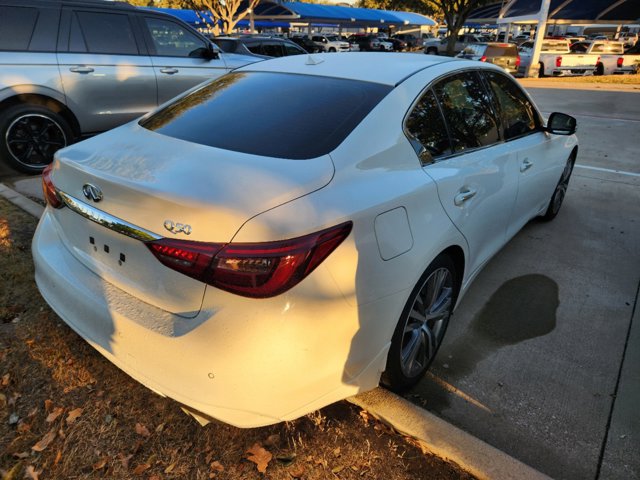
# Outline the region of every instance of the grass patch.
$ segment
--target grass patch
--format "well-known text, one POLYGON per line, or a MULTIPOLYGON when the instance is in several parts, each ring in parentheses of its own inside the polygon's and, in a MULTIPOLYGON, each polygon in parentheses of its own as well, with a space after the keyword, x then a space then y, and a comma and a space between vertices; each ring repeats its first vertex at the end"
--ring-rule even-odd
POLYGON ((412 480, 418 478, 443 479, 474 479, 455 465, 422 451, 413 443, 347 402, 340 402, 294 421, 263 428, 241 429, 218 423, 202 427, 183 413, 174 401, 158 396, 133 380, 101 356, 61 321, 41 298, 34 283, 30 244, 37 221, 0 197, 0 476, 4 480, 30 478, 64 479, 141 478, 148 480, 171 479, 357 479, 412 480), (264 463, 272 455, 264 474, 258 472, 255 457, 264 463))

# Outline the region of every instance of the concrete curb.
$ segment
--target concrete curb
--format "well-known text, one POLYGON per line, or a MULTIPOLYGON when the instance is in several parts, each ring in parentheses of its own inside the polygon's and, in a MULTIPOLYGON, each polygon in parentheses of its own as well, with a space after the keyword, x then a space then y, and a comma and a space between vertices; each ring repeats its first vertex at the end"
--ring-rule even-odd
POLYGON ((28 213, 37 218, 40 218, 44 211, 44 207, 8 187, 4 183, 0 183, 0 195, 15 205, 24 210, 28 213))
POLYGON ((480 479, 519 480, 523 479, 542 480, 549 480, 549 477, 452 425, 423 409, 400 397, 382 388, 377 389, 346 399, 350 402, 364 409, 380 420, 390 425, 398 431, 416 439, 428 450, 438 456, 456 463, 466 470, 480 479))

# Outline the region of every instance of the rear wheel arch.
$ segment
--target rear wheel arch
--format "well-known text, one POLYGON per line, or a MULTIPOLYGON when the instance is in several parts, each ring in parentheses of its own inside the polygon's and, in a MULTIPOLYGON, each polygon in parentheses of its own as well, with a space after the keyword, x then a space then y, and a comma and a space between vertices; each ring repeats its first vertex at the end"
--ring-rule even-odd
POLYGON ((41 94, 23 93, 4 99, 0 104, 0 112, 16 105, 35 105, 47 108, 63 117, 67 122, 71 128, 75 136, 79 137, 81 133, 80 125, 76 117, 68 107, 59 101, 51 97, 41 94))

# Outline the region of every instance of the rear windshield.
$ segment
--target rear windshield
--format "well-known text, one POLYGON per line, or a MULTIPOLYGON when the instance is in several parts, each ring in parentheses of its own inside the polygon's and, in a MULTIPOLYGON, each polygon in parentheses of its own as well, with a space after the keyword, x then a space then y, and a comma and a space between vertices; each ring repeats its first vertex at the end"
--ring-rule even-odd
POLYGON ((489 57, 514 56, 517 56, 517 49, 516 45, 511 44, 507 45, 488 45, 485 55, 489 57))
POLYGON ((293 159, 310 159, 326 154, 335 149, 393 87, 381 84, 316 76, 257 72, 238 72, 223 76, 160 110, 139 124, 143 127, 171 137, 217 148, 264 156, 293 159))
POLYGON ((488 47, 485 45, 477 44, 475 45, 469 45, 465 47, 462 53, 465 55, 473 55, 480 56, 484 55, 485 49, 488 47))

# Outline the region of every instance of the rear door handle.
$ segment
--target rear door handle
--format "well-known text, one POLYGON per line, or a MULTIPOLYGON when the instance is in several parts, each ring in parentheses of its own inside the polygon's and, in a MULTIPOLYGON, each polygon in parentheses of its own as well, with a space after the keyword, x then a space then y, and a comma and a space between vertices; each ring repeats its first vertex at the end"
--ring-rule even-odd
POLYGON ((76 67, 72 67, 69 69, 71 72, 85 74, 89 73, 94 72, 94 69, 90 67, 82 66, 78 66, 76 67))
POLYGON ((171 75, 179 72, 180 71, 176 68, 164 68, 160 69, 161 74, 162 73, 171 75))
POLYGON ((526 170, 530 169, 533 165, 534 164, 527 159, 524 159, 520 167, 520 171, 523 172, 528 171, 526 170))
POLYGON ((477 194, 477 190, 468 188, 464 188, 458 192, 454 198, 454 203, 456 206, 460 206, 473 197, 477 194))

